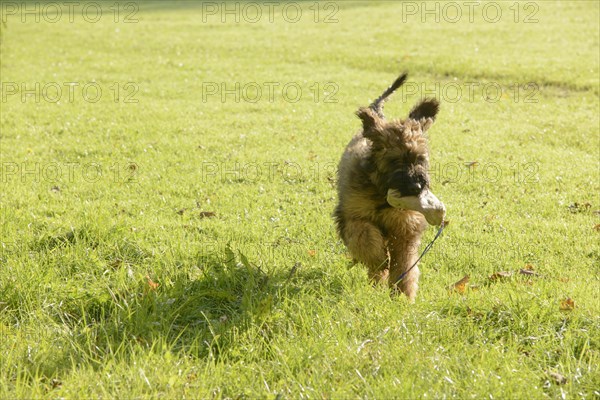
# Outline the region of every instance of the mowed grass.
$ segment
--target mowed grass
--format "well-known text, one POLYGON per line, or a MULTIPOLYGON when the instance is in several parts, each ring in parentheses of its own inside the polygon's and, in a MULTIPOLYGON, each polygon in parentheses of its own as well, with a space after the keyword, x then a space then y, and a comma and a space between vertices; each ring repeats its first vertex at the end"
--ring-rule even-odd
POLYGON ((266 5, 258 22, 207 13, 198 2, 121 3, 116 23, 112 3, 102 3, 104 14, 96 24, 86 21, 77 7, 71 24, 66 12, 57 23, 7 16, 1 42, 1 141, 0 398, 237 398, 241 396, 279 398, 596 398, 600 396, 599 99, 599 7, 597 1, 517 3, 501 2, 502 18, 488 23, 477 8, 471 24, 465 7, 458 23, 410 14, 399 2, 321 2, 316 23, 314 2, 300 3, 304 14, 296 24, 285 20, 278 5, 270 22, 266 5), (404 69, 411 74, 406 92, 397 93, 386 106, 387 117, 402 117, 422 95, 436 95, 443 107, 430 135, 433 191, 447 206, 450 225, 421 263, 421 288, 415 304, 370 284, 363 267, 352 264, 333 227, 331 214, 336 202, 335 167, 346 143, 361 126, 353 111, 375 98, 404 69), (462 293, 447 288, 467 274, 471 281, 462 293), (21 93, 40 84, 40 99, 21 93), (60 101, 54 101, 57 83, 63 89, 60 101), (463 88, 462 98, 456 102, 455 84, 463 88), (518 273, 528 265, 536 275, 518 273), (502 270, 511 276, 489 279, 502 270), (467 97, 466 84, 474 88, 472 98, 467 97), (97 86, 103 93, 92 103, 97 86), (128 15, 138 23, 122 23, 128 15), (70 100, 67 83, 75 86, 70 100), (86 98, 82 87, 92 84, 86 98))

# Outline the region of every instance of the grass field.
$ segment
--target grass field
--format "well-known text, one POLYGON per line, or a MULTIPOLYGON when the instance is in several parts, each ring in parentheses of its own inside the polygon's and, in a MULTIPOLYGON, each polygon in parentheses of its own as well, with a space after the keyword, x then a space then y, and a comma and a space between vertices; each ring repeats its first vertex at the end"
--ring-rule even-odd
MULTIPOLYGON (((1 115, 0 399, 11 398, 547 398, 600 398, 600 251, 599 2, 487 2, 470 11, 463 3, 428 3, 429 15, 420 2, 210 3, 154 2, 81 3, 58 14, 54 3, 3 2, 0 53, 1 115), (331 215, 336 201, 335 168, 345 145, 360 126, 354 110, 370 102, 404 70, 410 73, 408 85, 386 105, 386 116, 402 117, 421 96, 438 96, 443 106, 430 135, 433 191, 447 206, 450 225, 421 263, 421 287, 415 305, 369 283, 363 266, 353 265, 334 230, 331 215), (467 286, 449 291, 449 286, 468 274, 467 286)), ((436 233, 430 227, 425 242, 436 233)))

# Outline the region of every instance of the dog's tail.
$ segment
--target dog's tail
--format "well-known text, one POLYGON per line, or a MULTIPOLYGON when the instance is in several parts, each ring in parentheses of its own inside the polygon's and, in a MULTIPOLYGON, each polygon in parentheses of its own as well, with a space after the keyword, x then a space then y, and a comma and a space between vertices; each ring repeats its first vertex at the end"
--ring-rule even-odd
POLYGON ((381 119, 386 119, 383 113, 383 109, 384 103, 388 97, 406 81, 408 74, 404 73, 399 76, 391 86, 378 98, 368 107, 375 112, 381 119))

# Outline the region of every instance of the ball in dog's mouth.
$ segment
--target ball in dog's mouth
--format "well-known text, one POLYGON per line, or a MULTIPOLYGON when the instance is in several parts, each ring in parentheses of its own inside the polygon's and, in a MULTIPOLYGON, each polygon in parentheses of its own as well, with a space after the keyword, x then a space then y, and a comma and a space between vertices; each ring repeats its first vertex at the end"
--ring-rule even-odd
POLYGON ((400 193, 394 189, 389 189, 387 195, 387 201, 392 207, 420 212, 424 215, 427 221, 431 225, 440 225, 444 218, 446 209, 444 205, 433 193, 428 190, 423 191, 419 196, 400 196, 400 193))

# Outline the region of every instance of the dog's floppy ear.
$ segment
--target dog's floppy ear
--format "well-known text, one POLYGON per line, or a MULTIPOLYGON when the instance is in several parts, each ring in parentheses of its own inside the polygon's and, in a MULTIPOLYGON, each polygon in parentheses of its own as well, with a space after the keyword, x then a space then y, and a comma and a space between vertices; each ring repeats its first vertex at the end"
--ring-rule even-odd
POLYGON ((362 120, 363 126, 363 135, 367 138, 372 140, 376 138, 381 134, 381 130, 382 126, 381 119, 371 108, 365 107, 361 107, 355 114, 362 120))
POLYGON ((428 119, 430 118, 434 122, 439 109, 439 103, 437 99, 431 98, 425 98, 413 108, 409 114, 409 118, 418 121, 423 118, 428 119))
POLYGON ((413 108, 409 114, 409 118, 415 120, 421 125, 421 129, 423 133, 427 131, 432 125, 435 120, 437 114, 439 110, 439 103, 436 99, 430 98, 426 98, 420 102, 413 108))

